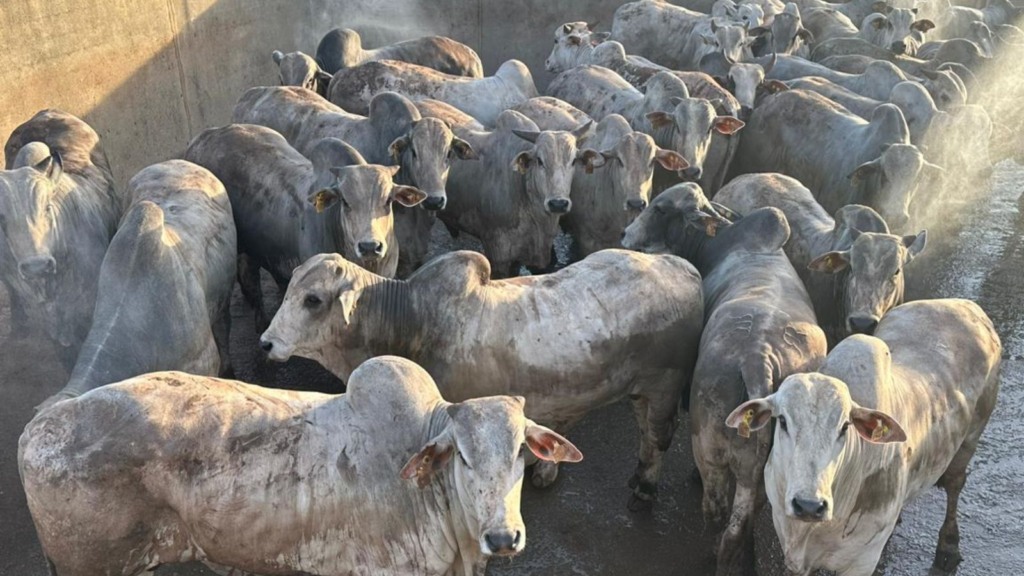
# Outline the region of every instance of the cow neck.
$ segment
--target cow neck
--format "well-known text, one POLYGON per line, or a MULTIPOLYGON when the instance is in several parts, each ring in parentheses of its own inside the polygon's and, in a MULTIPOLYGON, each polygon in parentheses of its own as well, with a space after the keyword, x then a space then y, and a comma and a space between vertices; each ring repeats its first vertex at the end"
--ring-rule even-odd
POLYGON ((378 277, 378 279, 364 288, 356 306, 356 321, 361 337, 361 343, 371 355, 397 355, 412 359, 411 355, 415 353, 415 337, 418 326, 418 315, 413 304, 411 289, 406 281, 378 277))

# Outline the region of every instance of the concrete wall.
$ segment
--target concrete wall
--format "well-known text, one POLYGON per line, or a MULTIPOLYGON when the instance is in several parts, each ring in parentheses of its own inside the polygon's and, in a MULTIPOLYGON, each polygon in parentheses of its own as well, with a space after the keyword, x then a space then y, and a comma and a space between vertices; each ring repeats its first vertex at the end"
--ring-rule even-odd
POLYGON ((234 101, 247 87, 278 83, 277 71, 269 56, 273 49, 313 52, 320 37, 335 26, 359 29, 367 46, 428 34, 448 35, 474 47, 481 55, 488 75, 507 58, 519 58, 529 65, 541 90, 551 77, 542 69, 557 25, 568 20, 599 20, 607 30, 618 0, 4 0, 0 1, 0 140, 41 108, 56 107, 81 116, 101 134, 118 181, 123 183, 142 167, 180 154, 191 137, 206 127, 227 123, 234 101))

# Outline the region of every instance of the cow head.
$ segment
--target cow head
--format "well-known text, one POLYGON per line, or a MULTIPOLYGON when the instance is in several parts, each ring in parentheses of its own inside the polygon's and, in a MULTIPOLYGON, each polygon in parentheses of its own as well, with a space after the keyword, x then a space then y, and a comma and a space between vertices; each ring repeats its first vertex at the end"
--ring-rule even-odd
POLYGON ((286 54, 276 50, 272 54, 272 58, 279 68, 279 77, 281 86, 299 86, 316 92, 322 96, 326 96, 328 87, 332 76, 320 69, 315 59, 301 52, 294 52, 286 54))
POLYGON ((780 54, 794 54, 804 45, 813 43, 813 34, 803 27, 799 8, 793 3, 787 3, 783 12, 776 14, 771 23, 766 29, 751 28, 750 34, 759 38, 754 44, 755 55, 780 54))
POLYGON ((936 26, 931 20, 921 19, 916 19, 916 10, 901 8, 889 8, 886 14, 875 12, 865 17, 860 28, 860 37, 871 43, 889 50, 898 55, 915 55, 919 47, 924 41, 924 34, 936 26))
POLYGON ((444 407, 448 424, 407 462, 401 471, 401 478, 415 481, 420 488, 425 488, 443 473, 449 476, 457 500, 464 514, 465 527, 475 536, 484 555, 512 556, 523 550, 526 541, 525 526, 520 513, 520 499, 524 469, 524 450, 529 450, 539 459, 552 462, 580 462, 583 456, 576 447, 562 436, 527 419, 524 413, 525 400, 521 397, 497 396, 470 400, 444 407))
POLYGON ((347 258, 361 263, 369 269, 376 270, 390 248, 389 243, 394 237, 394 221, 392 205, 395 201, 406 207, 414 207, 425 199, 426 195, 416 187, 394 184, 392 179, 399 166, 359 165, 329 168, 334 180, 329 186, 313 191, 307 199, 318 214, 330 209, 330 215, 337 215, 343 236, 344 254, 347 258))
POLYGON ((780 503, 785 515, 806 522, 828 522, 832 520, 834 509, 833 489, 839 471, 846 460, 844 456, 856 441, 877 444, 906 441, 906 434, 898 422, 883 412, 862 407, 852 400, 847 384, 835 378, 818 373, 804 373, 788 376, 773 395, 744 402, 727 417, 726 425, 737 430, 743 436, 767 426, 773 417, 777 421, 773 445, 766 470, 766 479, 770 494, 774 492, 783 498, 782 502, 773 502, 773 506, 780 503))
POLYGON ((469 143, 455 136, 445 122, 436 118, 424 118, 413 122, 408 133, 394 140, 389 147, 389 152, 392 159, 408 175, 409 180, 426 193, 426 198, 421 204, 423 208, 434 211, 445 209, 447 199, 445 189, 452 157, 462 160, 476 159, 476 155, 469 143))
POLYGON ((713 18, 708 24, 710 33, 705 32, 701 33, 700 37, 704 45, 703 49, 698 52, 697 61, 705 54, 718 52, 723 54, 726 60, 731 63, 752 59, 751 45, 757 37, 748 35, 746 26, 727 23, 721 24, 713 18))
POLYGON ((658 147, 650 136, 640 132, 629 132, 623 135, 614 146, 600 151, 604 161, 604 177, 610 179, 616 200, 621 201, 623 208, 629 215, 628 221, 632 221, 649 204, 655 163, 660 164, 664 169, 679 173, 688 166, 684 158, 676 152, 658 147))
POLYGON ((7 273, 16 275, 16 283, 29 288, 30 294, 25 294, 40 304, 53 298, 58 265, 57 259, 61 238, 56 224, 63 206, 60 192, 63 170, 61 156, 40 142, 31 142, 20 150, 13 165, 14 169, 0 172, 0 235, 6 242, 8 252, 13 260, 7 273))
POLYGON ((992 58, 995 54, 995 39, 991 29, 984 21, 975 21, 970 24, 970 32, 967 39, 973 41, 978 47, 983 57, 992 58))
POLYGON ((581 21, 562 24, 556 28, 554 36, 554 47, 545 62, 545 69, 552 74, 557 74, 580 65, 588 64, 588 57, 594 45, 609 37, 607 33, 596 33, 592 31, 593 26, 581 21))
POLYGON ((917 145, 923 142, 937 111, 935 104, 928 92, 919 82, 905 81, 895 85, 890 93, 889 101, 898 107, 904 115, 909 132, 911 143, 917 145))
POLYGON ((646 115, 656 141, 665 144, 671 141, 671 148, 680 154, 689 166, 681 174, 686 180, 699 181, 703 175, 703 165, 711 145, 714 134, 731 135, 743 128, 744 123, 734 116, 718 114, 713 102, 700 98, 687 97, 671 97, 672 111, 653 111, 646 115))
POLYGON ((730 226, 731 222, 721 215, 716 207, 709 202, 698 185, 694 183, 683 183, 673 186, 657 196, 650 204, 624 231, 622 244, 624 248, 649 253, 674 253, 692 257, 688 240, 691 236, 714 237, 720 228, 730 226))
POLYGON ((967 104, 967 96, 965 87, 962 80, 953 72, 947 69, 939 70, 933 70, 926 68, 922 68, 921 73, 923 80, 922 84, 932 97, 938 109, 948 111, 967 104))
POLYGON ((321 364, 334 373, 345 377, 353 367, 348 365, 343 353, 348 344, 359 298, 365 288, 379 282, 382 278, 366 271, 337 254, 321 254, 311 258, 295 269, 280 307, 267 330, 260 337, 260 347, 273 362, 285 362, 293 356, 308 358, 321 364))
POLYGON ((919 189, 931 188, 930 184, 941 177, 943 169, 926 161, 918 148, 909 144, 892 144, 886 148, 879 157, 859 166, 849 176, 855 191, 849 202, 870 206, 879 212, 894 230, 901 230, 909 223, 911 202, 919 189))
POLYGON ((763 66, 756 63, 736 63, 728 66, 728 74, 726 78, 716 78, 716 81, 734 95, 741 106, 741 119, 747 120, 761 97, 767 94, 772 94, 790 89, 782 82, 777 80, 769 80, 765 77, 770 73, 777 61, 777 55, 773 54, 770 60, 763 66))
POLYGON ((814 259, 808 266, 813 271, 832 274, 843 273, 844 277, 840 280, 845 326, 848 333, 872 334, 884 314, 904 301, 905 266, 925 249, 927 237, 926 231, 902 237, 884 233, 860 232, 851 228, 852 243, 848 249, 828 252, 814 259))
POLYGON ((513 162, 513 168, 522 174, 525 180, 527 193, 531 196, 528 201, 540 203, 547 213, 555 215, 567 214, 571 209, 570 189, 576 165, 585 165, 590 170, 603 164, 600 153, 593 149, 577 149, 577 141, 589 131, 592 122, 588 122, 570 132, 564 131, 532 131, 512 129, 513 133, 520 138, 532 143, 532 147, 517 154, 513 162))

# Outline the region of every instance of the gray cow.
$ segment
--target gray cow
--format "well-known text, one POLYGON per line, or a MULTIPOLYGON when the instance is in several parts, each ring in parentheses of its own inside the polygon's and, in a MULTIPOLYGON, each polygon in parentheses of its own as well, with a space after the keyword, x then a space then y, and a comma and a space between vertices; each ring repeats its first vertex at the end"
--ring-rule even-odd
POLYGON ((773 395, 744 403, 728 416, 726 424, 748 434, 776 420, 774 443, 765 473, 767 493, 789 574, 807 576, 820 568, 851 576, 874 575, 880 557, 906 503, 937 485, 943 487, 947 497, 946 516, 939 533, 932 573, 953 574, 961 559, 957 507, 969 464, 997 400, 1002 346, 991 321, 976 303, 951 299, 910 302, 887 313, 874 336, 856 335, 844 340, 831 352, 818 373, 791 375, 773 395))
POLYGON ((341 574, 478 576, 484 573, 489 556, 512 556, 523 550, 527 539, 519 506, 526 450, 544 461, 580 461, 583 455, 567 439, 525 418, 522 397, 496 396, 452 404, 444 400, 427 372, 406 359, 387 357, 370 360, 353 372, 346 394, 340 396, 278 390, 179 372, 158 372, 104 387, 44 411, 27 426, 19 441, 18 464, 28 503, 45 554, 55 575, 78 576, 151 574, 158 565, 200 560, 221 574, 341 574))
POLYGON ((618 247, 625 227, 650 203, 653 176, 656 163, 669 172, 679 172, 687 167, 686 161, 676 152, 660 148, 649 135, 633 130, 622 116, 611 114, 598 123, 593 137, 587 140, 587 146, 599 150, 604 165, 597 172, 587 166, 579 166, 573 179, 571 197, 574 208, 560 220, 564 229, 572 235, 577 257, 584 257, 599 250, 618 247))
POLYGON ((150 372, 162 370, 181 370, 200 375, 230 374, 229 338, 230 322, 230 300, 236 276, 237 243, 230 202, 223 185, 208 170, 183 160, 172 160, 143 169, 128 182, 128 195, 133 201, 109 246, 100 271, 99 291, 92 325, 66 387, 43 404, 48 405, 65 398, 76 397, 100 386, 150 372))
POLYGON ((396 183, 418 187, 427 195, 420 208, 408 209, 403 206, 395 207, 395 234, 400 248, 398 274, 404 277, 423 264, 429 247, 430 231, 436 219, 432 212, 444 209, 447 202, 445 187, 452 156, 465 160, 476 158, 470 145, 454 135, 446 122, 432 118, 422 119, 418 110, 407 98, 392 92, 380 93, 370 101, 369 113, 366 117, 348 113, 306 89, 289 87, 258 87, 247 90, 235 105, 233 122, 266 126, 280 133, 297 150, 308 157, 321 139, 329 137, 337 138, 352 146, 371 164, 400 166, 395 178, 396 183))
POLYGON ((442 120, 452 129, 459 127, 475 130, 484 130, 484 126, 471 116, 446 103, 437 100, 429 99, 423 99, 414 103, 422 118, 436 118, 442 120))
POLYGON ((302 52, 284 53, 275 49, 272 53, 272 60, 278 65, 280 82, 281 86, 295 86, 304 88, 315 92, 321 96, 326 97, 327 91, 332 75, 322 71, 312 57, 302 52))
POLYGON ((771 96, 754 111, 736 157, 735 173, 778 172, 794 177, 810 189, 827 212, 833 213, 846 204, 863 204, 876 209, 895 230, 902 230, 910 220, 910 206, 919 188, 927 189, 929 184, 942 176, 942 169, 926 161, 920 151, 910 143, 908 130, 901 111, 890 103, 877 107, 870 122, 861 119, 816 93, 799 90, 791 90, 771 96))
POLYGON ((527 117, 542 130, 555 130, 570 131, 582 125, 592 122, 592 118, 587 114, 574 106, 560 99, 548 96, 531 98, 531 99, 509 109, 520 113, 527 117))
POLYGON ((89 330, 97 293, 97 281, 104 255, 126 205, 123 194, 115 190, 109 165, 96 132, 81 119, 58 110, 50 109, 39 112, 12 132, 5 146, 6 166, 0 173, 0 280, 7 289, 12 311, 12 333, 40 330, 57 345, 62 363, 70 369, 89 330))
POLYGON ((367 113, 370 99, 377 94, 388 91, 397 92, 415 101, 428 98, 443 101, 474 117, 486 126, 492 126, 500 112, 538 95, 532 76, 526 65, 517 60, 509 60, 500 66, 494 76, 483 78, 470 78, 445 74, 432 69, 403 62, 387 60, 370 62, 336 73, 329 90, 329 100, 348 111, 360 114, 367 113))
POLYGON ((670 72, 658 72, 646 83, 646 91, 642 93, 611 70, 598 66, 587 65, 563 72, 550 83, 548 90, 550 94, 565 100, 599 120, 611 114, 621 114, 634 129, 650 134, 659 146, 676 151, 685 159, 688 165, 681 175, 689 180, 704 182, 713 191, 723 181, 735 147, 734 141, 723 137, 732 135, 742 128, 744 123, 734 116, 718 113, 711 102, 702 98, 691 98, 685 83, 670 72))
POLYGON ((291 147, 281 135, 265 127, 245 124, 234 124, 204 131, 189 144, 184 158, 207 168, 223 182, 230 198, 238 236, 239 264, 239 283, 247 300, 254 306, 258 327, 267 326, 258 271, 266 269, 280 286, 286 284, 294 268, 313 255, 327 251, 343 253, 385 276, 393 276, 397 268, 392 206, 395 202, 411 207, 423 200, 426 194, 413 187, 393 184, 392 178, 399 168, 367 164, 354 149, 337 139, 324 139, 312 150, 310 161, 291 147))
MULTIPOLYGON (((629 396, 642 433, 639 460, 632 482, 636 502, 652 500, 665 453, 671 444, 680 397, 691 377, 701 328, 703 309, 699 276, 691 264, 674 256, 651 256, 608 249, 550 275, 491 281, 488 261, 477 253, 461 251, 435 258, 405 281, 389 280, 367 272, 335 255, 320 255, 303 264, 295 273, 282 306, 260 343, 272 361, 284 361, 294 355, 312 358, 345 380, 355 366, 372 356, 397 353, 418 363, 434 377, 449 400, 467 399, 499 393, 525 396, 527 417, 563 432, 591 411, 629 396)), ((545 465, 534 469, 533 484, 544 487, 554 482, 558 468, 545 465)))
POLYGON ((763 469, 770 447, 770 435, 762 434, 753 442, 738 441, 723 423, 731 410, 746 398, 767 397, 787 375, 816 369, 826 354, 826 338, 817 323, 809 296, 782 249, 791 232, 783 214, 774 208, 759 209, 731 224, 712 207, 696 184, 683 183, 664 192, 627 228, 622 245, 646 252, 670 252, 694 261, 703 278, 706 320, 692 386, 688 394, 693 452, 704 486, 703 509, 705 520, 715 528, 724 528, 718 553, 717 575, 752 573, 754 557, 753 525, 761 506, 763 469))
POLYGON ((340 70, 354 67, 369 61, 388 60, 395 60, 423 66, 451 75, 479 78, 483 78, 483 70, 481 60, 475 51, 466 45, 444 36, 426 36, 401 42, 375 49, 363 49, 360 35, 355 30, 338 28, 330 31, 319 42, 316 54, 316 60, 327 73, 334 74, 340 70))
POLYGON ((712 16, 660 1, 642 0, 621 5, 615 12, 611 37, 639 55, 668 68, 678 70, 697 70, 700 60, 705 54, 721 52, 731 63, 751 58, 750 44, 755 40, 755 36, 748 36, 746 26, 723 21, 716 21, 712 16))
POLYGON ((906 264, 925 249, 926 232, 903 237, 891 235, 885 221, 872 209, 858 204, 841 207, 833 219, 814 198, 813 194, 796 179, 780 174, 747 174, 730 181, 715 197, 715 201, 740 214, 747 214, 764 207, 774 207, 782 210, 792 230, 784 251, 808 290, 819 323, 832 345, 854 332, 872 333, 882 315, 903 302, 906 264))
POLYGON ((571 210, 571 188, 576 165, 594 166, 601 163, 599 151, 579 148, 577 139, 590 130, 589 123, 570 131, 541 131, 522 114, 510 110, 502 113, 493 131, 477 132, 457 129, 459 136, 468 142, 480 157, 477 161, 455 161, 451 171, 448 184, 449 206, 438 216, 450 230, 465 231, 480 239, 492 269, 499 278, 516 275, 521 264, 536 269, 546 269, 550 264, 553 242, 559 231, 559 218, 571 210))

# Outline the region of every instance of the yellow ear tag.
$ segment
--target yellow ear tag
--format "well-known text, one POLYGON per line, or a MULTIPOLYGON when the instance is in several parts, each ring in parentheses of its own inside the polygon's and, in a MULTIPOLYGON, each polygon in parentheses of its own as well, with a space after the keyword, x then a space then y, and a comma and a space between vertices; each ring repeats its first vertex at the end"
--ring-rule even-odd
POLYGON ((314 199, 314 206, 317 213, 321 213, 325 210, 327 203, 326 193, 323 191, 319 191, 316 195, 314 199))
POLYGON ((872 431, 871 439, 876 442, 881 440, 889 434, 890 428, 884 423, 882 419, 876 419, 876 427, 872 431))
POLYGON ((743 415, 742 420, 737 429, 739 436, 749 439, 751 431, 750 426, 754 418, 754 409, 748 409, 743 415))

